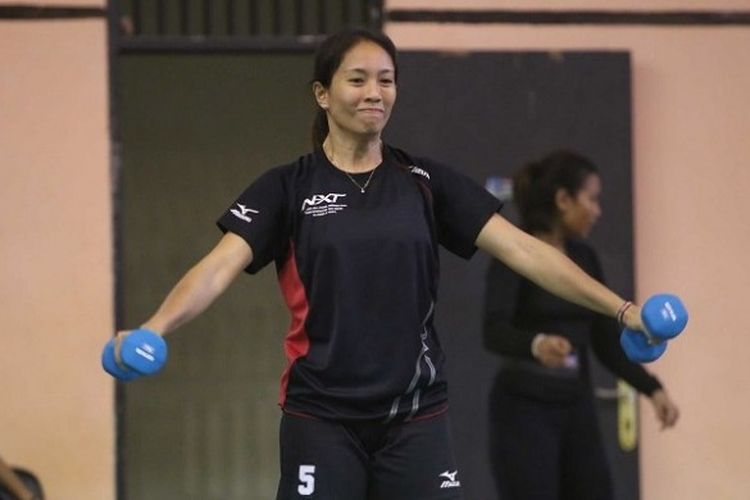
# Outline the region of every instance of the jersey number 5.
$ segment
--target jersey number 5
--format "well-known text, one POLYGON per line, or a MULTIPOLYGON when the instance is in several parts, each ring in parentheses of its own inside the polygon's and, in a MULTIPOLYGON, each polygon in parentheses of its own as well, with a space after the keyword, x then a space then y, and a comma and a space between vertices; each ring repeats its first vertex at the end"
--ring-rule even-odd
POLYGON ((299 477, 300 483, 298 486, 298 493, 304 496, 308 496, 313 494, 315 489, 315 479, 314 475, 315 471, 315 466, 311 465, 300 465, 299 470, 299 477))

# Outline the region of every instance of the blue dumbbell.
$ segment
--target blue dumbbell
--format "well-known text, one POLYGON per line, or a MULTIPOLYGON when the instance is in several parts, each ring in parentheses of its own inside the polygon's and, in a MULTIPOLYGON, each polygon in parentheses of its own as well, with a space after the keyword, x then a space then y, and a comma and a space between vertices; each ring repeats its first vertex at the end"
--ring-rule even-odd
POLYGON ((147 329, 137 329, 126 335, 122 341, 120 356, 124 365, 129 369, 137 372, 143 375, 152 375, 161 370, 166 362, 168 354, 167 344, 161 336, 147 329))
POLYGON ((136 329, 125 336, 121 343, 120 353, 121 363, 116 362, 114 354, 114 339, 107 343, 102 356, 102 364, 105 370, 120 380, 125 381, 132 380, 143 375, 152 375, 161 370, 166 362, 168 355, 167 344, 161 336, 147 329, 136 329))
POLYGON ((647 331, 653 336, 662 340, 668 340, 673 338, 680 334, 684 329, 688 321, 688 313, 683 303, 676 295, 668 294, 658 294, 649 298, 644 304, 641 311, 641 315, 643 323, 647 331))
POLYGON ((113 338, 106 344, 101 357, 101 361, 103 369, 119 381, 125 382, 137 379, 142 375, 138 373, 130 370, 126 367, 117 363, 115 353, 115 342, 113 338))
POLYGON ((640 363, 650 362, 656 360, 666 351, 667 341, 679 335, 684 329, 688 320, 688 313, 682 302, 677 296, 670 294, 658 294, 649 298, 644 304, 641 310, 641 317, 645 331, 639 331, 626 328, 621 332, 620 343, 628 358, 632 361, 640 363))

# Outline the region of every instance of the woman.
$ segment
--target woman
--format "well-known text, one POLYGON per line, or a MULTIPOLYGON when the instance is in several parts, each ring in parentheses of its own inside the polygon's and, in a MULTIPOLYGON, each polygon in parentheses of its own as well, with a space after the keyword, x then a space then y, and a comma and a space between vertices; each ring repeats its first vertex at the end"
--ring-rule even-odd
MULTIPOLYGON (((503 500, 612 499, 611 479, 597 424, 587 356, 590 347, 607 368, 649 397, 663 426, 672 427, 678 418, 677 409, 657 379, 625 357, 618 343, 619 328, 613 320, 565 301, 548 293, 495 260, 488 270, 483 339, 487 348, 505 357, 492 392, 490 454, 498 488, 503 500)), ((572 152, 558 151, 524 167, 514 176, 514 196, 524 229, 571 259, 589 274, 602 282, 603 277, 597 256, 590 247, 581 242, 589 233, 601 214, 599 202, 601 183, 597 168, 587 159, 572 152)))
MULTIPOLYGON (((625 301, 583 273, 563 255, 519 230, 496 214, 499 202, 466 177, 430 160, 415 158, 380 141, 395 101, 397 84, 396 49, 388 37, 362 30, 345 30, 326 39, 317 52, 312 89, 319 110, 314 132, 315 150, 286 165, 269 170, 244 191, 217 223, 225 233, 214 249, 183 277, 143 327, 164 335, 198 315, 222 293, 243 269, 252 275, 273 260, 292 318, 285 345, 288 364, 281 383, 281 475, 277 499, 301 498, 418 500, 463 498, 450 440, 445 379, 442 371, 443 357, 433 325, 438 271, 438 244, 468 259, 478 246, 553 292, 611 317, 625 301)), ((639 307, 632 307, 624 319, 629 326, 640 330, 639 307)), ((118 342, 130 332, 118 332, 118 342)))

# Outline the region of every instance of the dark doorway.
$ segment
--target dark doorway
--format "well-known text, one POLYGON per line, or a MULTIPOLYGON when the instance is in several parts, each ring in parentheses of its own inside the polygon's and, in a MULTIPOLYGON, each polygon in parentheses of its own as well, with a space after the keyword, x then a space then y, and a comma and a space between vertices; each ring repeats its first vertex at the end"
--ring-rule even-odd
MULTIPOLYGON (((493 176, 508 177, 515 169, 553 149, 562 147, 577 150, 592 158, 602 170, 604 217, 591 236, 591 242, 598 251, 610 286, 624 296, 633 296, 630 68, 629 54, 620 52, 579 53, 565 52, 537 53, 454 53, 416 52, 401 55, 398 103, 386 134, 394 143, 415 154, 433 157, 464 171, 480 183, 493 176)), ((466 498, 496 498, 489 468, 487 442, 488 396, 500 359, 482 349, 481 314, 488 257, 479 253, 468 263, 443 251, 441 287, 436 320, 447 354, 452 417, 466 498)), ((595 385, 600 388, 599 413, 615 481, 618 500, 638 499, 637 453, 622 451, 618 442, 618 401, 609 397, 614 391, 615 379, 595 364, 595 385)), ((514 208, 509 204, 502 214, 515 221, 514 208)))

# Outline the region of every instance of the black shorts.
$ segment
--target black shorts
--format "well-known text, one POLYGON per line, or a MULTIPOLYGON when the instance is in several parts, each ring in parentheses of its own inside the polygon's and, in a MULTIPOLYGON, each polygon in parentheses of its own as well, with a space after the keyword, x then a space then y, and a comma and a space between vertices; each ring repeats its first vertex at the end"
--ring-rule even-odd
POLYGON ((280 430, 281 458, 281 477, 277 496, 278 500, 463 500, 462 490, 454 456, 447 412, 433 417, 402 423, 342 423, 283 414, 280 430))

